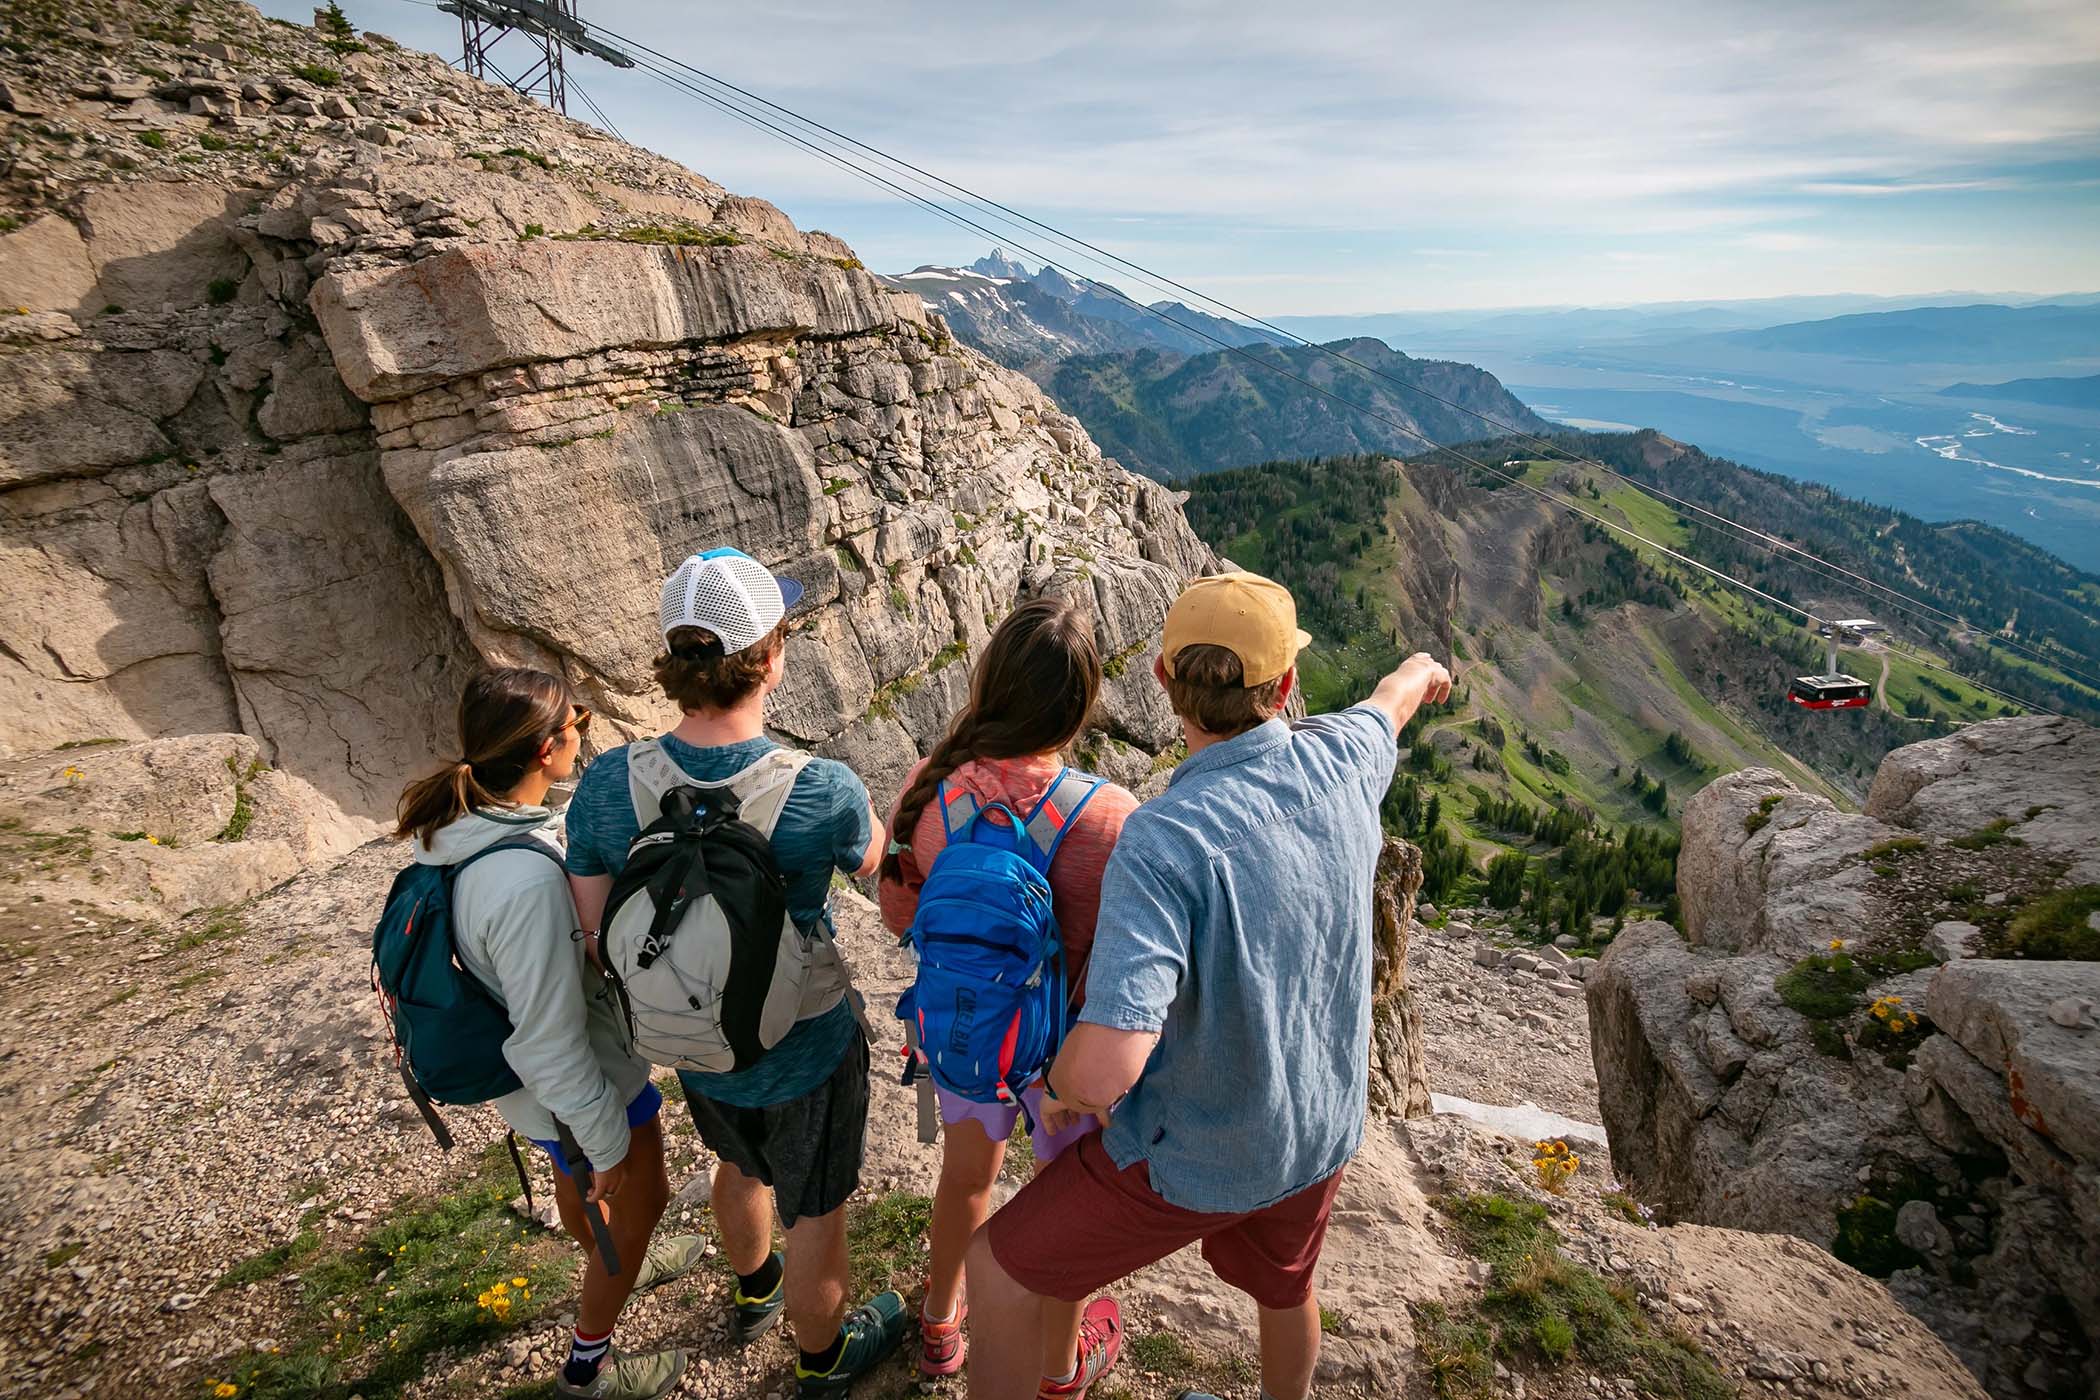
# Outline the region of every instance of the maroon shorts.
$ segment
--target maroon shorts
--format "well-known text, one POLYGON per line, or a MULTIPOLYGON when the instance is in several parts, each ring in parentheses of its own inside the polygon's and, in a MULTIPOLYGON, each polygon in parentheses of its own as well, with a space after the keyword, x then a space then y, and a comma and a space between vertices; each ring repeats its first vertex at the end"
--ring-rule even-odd
POLYGON ((1152 1190, 1143 1160, 1119 1171, 1096 1131, 1049 1163, 987 1222, 989 1248, 1000 1267, 1032 1293, 1075 1302, 1191 1243, 1201 1241, 1203 1256, 1220 1279, 1246 1293, 1264 1308, 1281 1310, 1301 1306, 1308 1297, 1342 1171, 1266 1207, 1246 1213, 1197 1213, 1168 1203, 1152 1190))

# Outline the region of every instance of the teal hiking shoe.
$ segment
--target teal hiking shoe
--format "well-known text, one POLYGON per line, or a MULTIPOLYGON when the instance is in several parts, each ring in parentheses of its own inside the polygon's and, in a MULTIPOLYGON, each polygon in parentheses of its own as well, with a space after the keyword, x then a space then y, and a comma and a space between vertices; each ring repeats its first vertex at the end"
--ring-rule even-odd
POLYGON ((905 1298, 895 1290, 882 1292, 848 1313, 841 1326, 842 1345, 839 1357, 829 1371, 819 1374, 805 1369, 798 1358, 796 1369, 798 1400, 821 1400, 825 1397, 845 1397, 854 1379, 866 1374, 897 1350, 906 1336, 910 1321, 905 1298))
POLYGON ((761 1298, 753 1298, 745 1294, 740 1283, 733 1288, 734 1329, 739 1343, 747 1345, 771 1328, 778 1321, 784 1307, 785 1291, 784 1255, 779 1251, 772 1253, 772 1260, 782 1271, 770 1293, 761 1298))

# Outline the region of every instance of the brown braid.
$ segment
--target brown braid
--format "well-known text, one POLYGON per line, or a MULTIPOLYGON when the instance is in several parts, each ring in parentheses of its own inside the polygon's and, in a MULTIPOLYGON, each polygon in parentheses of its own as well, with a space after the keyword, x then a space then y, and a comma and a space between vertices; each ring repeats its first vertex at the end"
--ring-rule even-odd
MULTIPOLYGON (((1013 758, 1058 750, 1075 740, 1092 714, 1102 679, 1102 667, 1089 616, 1069 598, 1042 598, 1021 605, 995 630, 973 673, 970 698, 900 798, 893 820, 892 841, 907 844, 925 807, 934 800, 941 783, 964 764, 977 759, 1013 758)), ((902 880, 900 852, 887 852, 878 873, 880 879, 902 880)))

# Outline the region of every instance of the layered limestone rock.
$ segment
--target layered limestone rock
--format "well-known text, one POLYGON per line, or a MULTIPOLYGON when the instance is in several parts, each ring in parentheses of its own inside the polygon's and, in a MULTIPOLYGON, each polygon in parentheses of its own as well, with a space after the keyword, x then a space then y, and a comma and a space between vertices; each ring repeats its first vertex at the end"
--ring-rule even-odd
POLYGON ((2000 1397, 2083 1395, 2100 1334, 2100 1114, 2100 962, 2062 960, 2089 952, 2100 815, 2100 733, 2069 720, 2034 718, 1990 722, 1889 754, 1874 781, 1865 815, 1847 815, 1764 770, 1733 773, 1687 803, 1679 878, 1686 933, 1656 922, 1631 926, 1612 944, 1586 984, 1603 1115, 1617 1169, 1645 1197, 1681 1219, 1802 1235, 1889 1282, 2000 1397))
POLYGON ((733 543, 806 584, 772 721, 778 735, 854 762, 881 792, 936 734, 962 695, 970 654, 1018 597, 1047 590, 1087 596, 1113 673, 1095 745, 1136 777, 1177 733, 1147 670, 1160 616, 1184 577, 1214 566, 1165 490, 1121 471, 1029 383, 956 344, 936 316, 879 284, 835 237, 800 231, 778 210, 369 34, 350 46, 220 3, 88 5, 0 63, 14 111, 0 114, 13 165, 0 190, 0 320, 0 696, 12 717, 0 753, 31 753, 63 742, 238 731, 348 812, 383 814, 407 774, 449 746, 459 685, 481 661, 558 669, 626 733, 667 718, 649 682, 657 582, 692 549, 733 543))
POLYGON ((153 919, 239 903, 304 870, 324 865, 365 839, 365 829, 300 778, 267 766, 254 739, 238 734, 206 734, 124 744, 96 744, 51 754, 0 759, 0 840, 16 895, 51 904, 77 903, 84 886, 103 907, 153 919))

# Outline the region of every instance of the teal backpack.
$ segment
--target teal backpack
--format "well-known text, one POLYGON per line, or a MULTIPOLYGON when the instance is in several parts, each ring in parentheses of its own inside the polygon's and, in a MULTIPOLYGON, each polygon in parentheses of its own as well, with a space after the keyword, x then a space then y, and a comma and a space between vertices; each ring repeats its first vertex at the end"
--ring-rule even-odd
POLYGON ((522 1084, 503 1056, 503 1044, 514 1030, 506 1012, 481 983, 465 970, 455 954, 451 896, 458 874, 479 859, 506 849, 533 849, 561 866, 561 856, 528 835, 502 840, 451 866, 413 864, 395 878, 373 937, 372 982, 387 1018, 403 1083, 441 1148, 450 1149, 454 1140, 432 1103, 459 1105, 487 1102, 519 1089, 522 1084))

